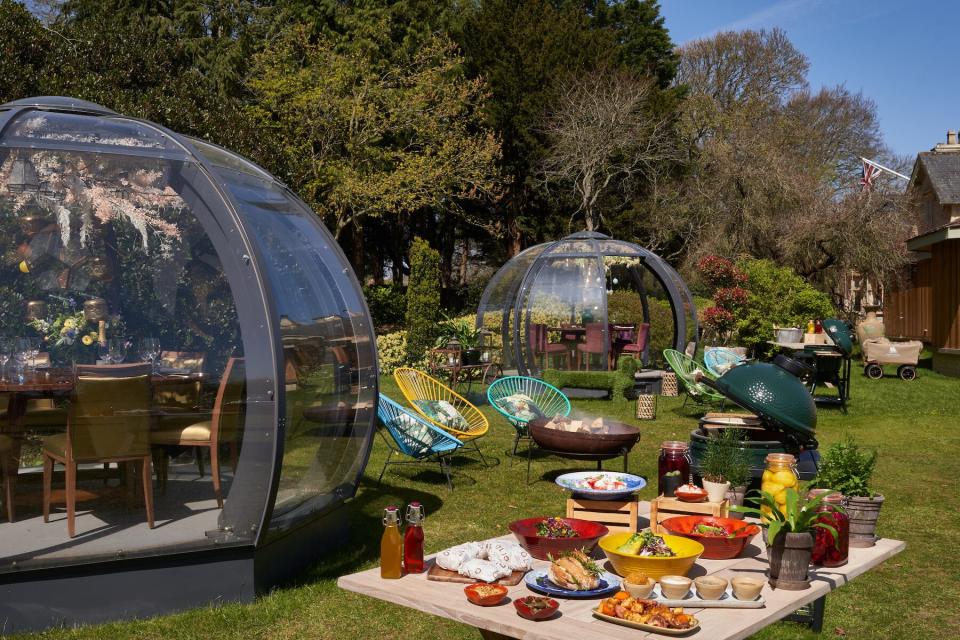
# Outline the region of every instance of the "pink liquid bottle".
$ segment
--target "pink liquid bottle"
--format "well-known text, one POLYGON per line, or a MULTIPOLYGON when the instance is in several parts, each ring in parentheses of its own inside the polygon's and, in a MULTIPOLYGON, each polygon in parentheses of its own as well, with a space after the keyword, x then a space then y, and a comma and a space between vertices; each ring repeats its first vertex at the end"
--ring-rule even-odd
POLYGON ((422 506, 418 501, 413 501, 407 506, 406 517, 407 525, 404 537, 404 565, 407 573, 422 573, 424 569, 424 536, 422 526, 424 511, 422 506))

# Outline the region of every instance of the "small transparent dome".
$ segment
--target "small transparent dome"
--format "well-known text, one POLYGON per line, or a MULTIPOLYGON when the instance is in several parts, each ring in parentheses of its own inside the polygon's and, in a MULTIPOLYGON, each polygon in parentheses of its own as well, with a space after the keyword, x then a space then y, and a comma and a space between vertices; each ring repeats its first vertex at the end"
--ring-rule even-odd
POLYGON ((597 232, 579 232, 557 241, 534 246, 513 257, 495 274, 485 289, 478 309, 477 326, 490 333, 495 343, 502 347, 504 368, 517 370, 523 375, 540 376, 544 369, 578 370, 605 370, 615 368, 617 360, 625 355, 641 358, 645 364, 660 360, 664 348, 684 349, 689 342, 696 342, 698 333, 696 310, 691 293, 677 272, 657 255, 632 243, 612 239, 597 232))
MULTIPOLYGON (((0 390, 6 411, 0 417, 0 454, 6 495, 0 529, 0 583, 8 573, 21 582, 37 570, 141 560, 188 552, 247 554, 327 514, 355 494, 370 449, 377 391, 375 341, 361 289, 336 242, 304 203, 263 169, 224 149, 90 103, 42 96, 0 106, 0 362, 4 363, 0 390)), ((227 598, 240 586, 222 588, 227 598)))

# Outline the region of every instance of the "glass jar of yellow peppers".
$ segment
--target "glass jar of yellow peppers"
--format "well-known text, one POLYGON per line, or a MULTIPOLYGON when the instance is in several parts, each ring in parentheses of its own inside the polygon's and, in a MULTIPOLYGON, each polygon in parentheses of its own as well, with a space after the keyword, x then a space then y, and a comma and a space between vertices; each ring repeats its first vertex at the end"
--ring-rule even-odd
MULTIPOLYGON (((797 462, 795 456, 785 453, 771 453, 766 456, 765 460, 766 466, 762 475, 761 490, 772 495, 781 512, 785 512, 786 494, 788 489, 798 490, 799 480, 799 474, 797 470, 797 462)), ((768 516, 770 512, 766 505, 760 508, 768 516)))

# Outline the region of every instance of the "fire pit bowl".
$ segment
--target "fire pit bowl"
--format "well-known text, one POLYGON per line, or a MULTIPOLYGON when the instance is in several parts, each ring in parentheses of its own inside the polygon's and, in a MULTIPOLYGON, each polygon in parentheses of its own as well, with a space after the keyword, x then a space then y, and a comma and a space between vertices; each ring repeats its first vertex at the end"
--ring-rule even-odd
POLYGON ((568 453, 574 455, 605 455, 616 456, 625 451, 629 452, 639 440, 641 435, 638 428, 622 423, 610 421, 605 422, 607 433, 568 432, 545 427, 550 420, 543 418, 538 418, 528 423, 530 435, 539 447, 559 453, 568 453))

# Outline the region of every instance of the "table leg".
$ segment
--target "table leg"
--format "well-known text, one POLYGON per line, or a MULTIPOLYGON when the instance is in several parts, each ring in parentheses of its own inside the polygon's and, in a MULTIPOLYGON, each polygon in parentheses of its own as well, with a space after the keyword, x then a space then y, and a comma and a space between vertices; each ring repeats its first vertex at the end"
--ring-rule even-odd
POLYGON ((810 625, 811 630, 817 633, 822 632, 823 622, 825 610, 826 595, 819 598, 812 603, 812 615, 810 625))

